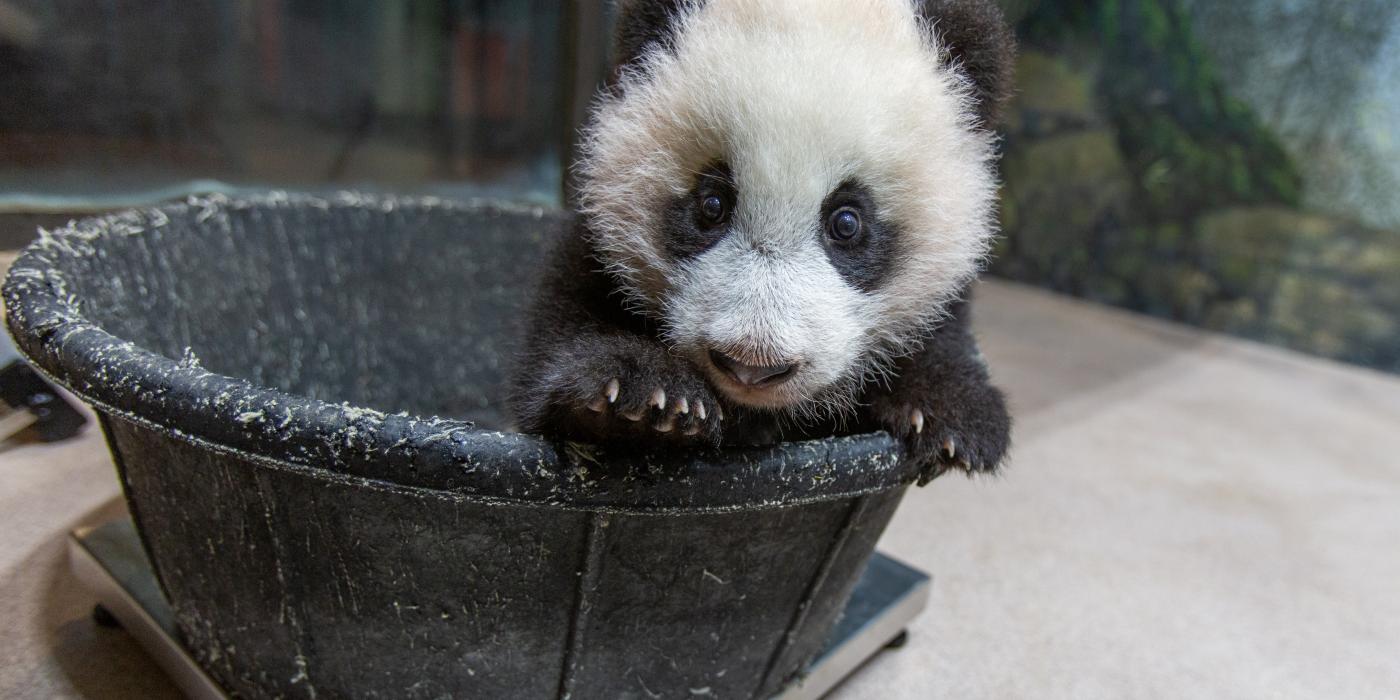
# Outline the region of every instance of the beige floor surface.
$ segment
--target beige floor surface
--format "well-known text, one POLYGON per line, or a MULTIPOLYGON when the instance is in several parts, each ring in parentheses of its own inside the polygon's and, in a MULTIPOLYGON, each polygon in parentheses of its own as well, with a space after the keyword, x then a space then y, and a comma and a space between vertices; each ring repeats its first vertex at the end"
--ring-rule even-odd
MULTIPOLYGON (((835 698, 1085 698, 1400 697, 1400 379, 1196 332, 1002 283, 988 283, 980 290, 978 328, 996 375, 1011 397, 1018 420, 1013 464, 1001 479, 945 478, 909 495, 882 543, 885 550, 936 575, 930 607, 914 626, 908 647, 879 656, 833 694, 835 698)), ((71 444, 0 451, 0 698, 173 698, 174 691, 122 632, 94 627, 87 616, 92 601, 65 574, 62 533, 106 504, 118 490, 99 435, 93 430, 71 444)))

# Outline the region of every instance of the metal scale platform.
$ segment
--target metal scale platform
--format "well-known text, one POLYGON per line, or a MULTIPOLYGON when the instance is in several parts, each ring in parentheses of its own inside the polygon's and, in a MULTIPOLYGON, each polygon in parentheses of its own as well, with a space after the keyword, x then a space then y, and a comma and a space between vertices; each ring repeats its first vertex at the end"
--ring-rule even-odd
MULTIPOLYGON (((96 617, 110 616, 131 634, 188 697, 197 700, 225 699, 228 695, 201 669, 176 640, 173 614, 159 588, 131 521, 125 518, 100 525, 75 529, 69 536, 70 565, 76 577, 99 599, 96 617)), ((931 577, 877 552, 872 558, 855 589, 829 645, 811 665, 805 678, 776 697, 781 700, 808 700, 822 697, 868 660, 885 649, 904 645, 907 624, 927 606, 931 577)))

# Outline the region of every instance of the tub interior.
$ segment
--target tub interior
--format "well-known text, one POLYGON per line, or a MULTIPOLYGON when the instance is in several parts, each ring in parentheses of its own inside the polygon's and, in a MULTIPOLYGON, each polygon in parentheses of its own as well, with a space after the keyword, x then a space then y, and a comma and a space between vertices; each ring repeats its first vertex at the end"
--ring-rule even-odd
POLYGON ((187 207, 167 210, 166 220, 137 222, 93 241, 92 254, 62 257, 69 294, 81 300, 81 313, 113 335, 174 359, 193 357, 208 370, 317 399, 397 412, 470 419, 487 428, 504 428, 503 385, 514 335, 547 242, 566 221, 559 215, 538 209, 478 210, 402 205, 376 207, 187 207))

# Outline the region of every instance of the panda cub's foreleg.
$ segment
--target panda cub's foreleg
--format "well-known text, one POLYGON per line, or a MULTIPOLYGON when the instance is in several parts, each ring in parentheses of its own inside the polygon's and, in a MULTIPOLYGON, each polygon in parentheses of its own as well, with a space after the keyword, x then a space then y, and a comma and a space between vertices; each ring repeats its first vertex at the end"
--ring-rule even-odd
POLYGON ((951 320, 930 334, 921 350, 896 362, 897 377, 888 385, 868 391, 865 402, 877 425, 904 441, 906 457, 921 465, 923 483, 953 468, 970 473, 995 471, 1009 449, 1011 421, 1002 392, 991 383, 989 374, 968 324, 969 306, 965 300, 954 303, 951 320))
POLYGON ((551 258, 530 315, 529 330, 513 376, 512 407, 520 429, 584 442, 676 445, 717 443, 725 412, 697 367, 671 353, 645 319, 625 309, 613 281, 600 270, 581 232, 564 239, 551 258))

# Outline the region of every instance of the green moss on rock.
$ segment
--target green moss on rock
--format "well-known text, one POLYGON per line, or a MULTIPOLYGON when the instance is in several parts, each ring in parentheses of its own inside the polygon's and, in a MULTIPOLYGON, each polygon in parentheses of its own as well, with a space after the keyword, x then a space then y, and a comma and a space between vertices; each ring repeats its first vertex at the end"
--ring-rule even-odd
POLYGON ((1278 141, 1244 103, 1230 96, 1192 31, 1180 0, 1004 0, 1018 18, 1023 51, 1017 65, 1019 91, 1006 112, 1003 211, 1005 238, 998 246, 994 272, 1053 289, 1328 356, 1400 372, 1400 234, 1370 229, 1343 219, 1302 212, 1302 178, 1278 141))
POLYGON ((1071 66, 1066 59, 1028 49, 1018 57, 1015 69, 1019 88, 1004 112, 1004 125, 1007 131, 1027 138, 1093 125, 1103 126, 1104 121, 1095 102, 1093 74, 1071 66))
POLYGON ((1098 274, 1097 263, 1110 257, 1084 240, 1084 231, 1105 229, 1105 224, 1121 218, 1128 202, 1131 183, 1116 146, 1115 136, 1108 129, 1074 133, 1038 141, 1007 155, 1004 162, 1003 227, 1010 232, 997 263, 1006 274, 1023 279, 1049 280, 1059 288, 1082 293, 1088 280, 1098 274))

